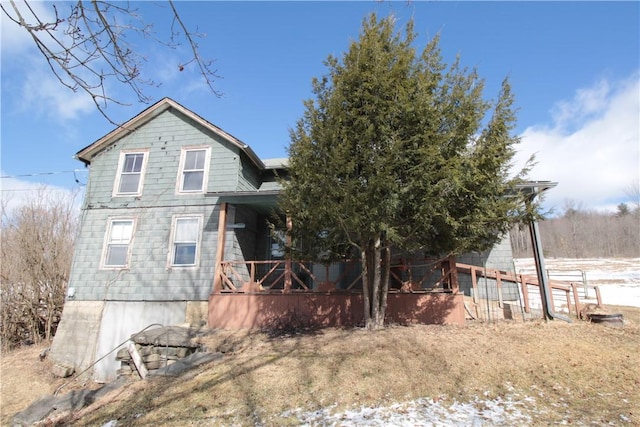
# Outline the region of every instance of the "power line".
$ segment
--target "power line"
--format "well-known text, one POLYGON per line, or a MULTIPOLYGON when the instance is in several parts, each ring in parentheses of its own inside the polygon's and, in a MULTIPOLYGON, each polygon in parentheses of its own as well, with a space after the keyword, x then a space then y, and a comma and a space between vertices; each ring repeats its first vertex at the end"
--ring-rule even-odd
POLYGON ((0 189, 0 192, 21 192, 36 191, 40 191, 41 189, 42 188, 37 188, 33 187, 35 188, 31 188, 13 189, 3 189, 5 188, 0 189))
MULTIPOLYGON (((69 173, 73 173, 73 179, 80 187, 84 187, 86 183, 80 181, 77 174, 83 172, 89 172, 81 169, 77 169, 73 170, 52 172, 46 172, 23 174, 9 175, 1 176, 0 178, 5 179, 19 178, 28 177, 34 177, 52 175, 56 175, 69 173)), ((39 191, 41 187, 19 188, 13 188, 6 189, 0 187, 0 192, 6 193, 7 192, 16 192, 39 191)))
POLYGON ((51 172, 47 172, 33 173, 25 174, 9 175, 1 176, 0 178, 4 179, 7 178, 13 178, 32 177, 48 175, 54 175, 68 173, 73 173, 75 177, 75 172, 87 172, 87 171, 80 169, 77 169, 73 170, 63 171, 51 172))

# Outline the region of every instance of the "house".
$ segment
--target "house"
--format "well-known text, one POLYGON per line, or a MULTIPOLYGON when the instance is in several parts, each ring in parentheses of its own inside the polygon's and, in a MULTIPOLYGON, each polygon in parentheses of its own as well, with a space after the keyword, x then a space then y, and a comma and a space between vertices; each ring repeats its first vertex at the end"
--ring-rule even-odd
MULTIPOLYGON (((286 176, 286 159, 262 160, 243 142, 172 100, 166 97, 77 153, 75 157, 90 168, 64 312, 49 355, 54 361, 74 368, 77 373, 89 368, 97 381, 108 381, 115 377, 116 359, 107 355, 127 341, 131 334, 154 325, 187 324, 214 327, 256 327, 276 319, 284 313, 299 312, 325 324, 357 324, 362 318, 358 265, 347 262, 325 266, 284 259, 285 232, 269 228, 268 221, 275 212, 279 187, 277 176, 286 176)), ((402 322, 464 323, 463 294, 450 279, 455 268, 435 260, 409 260, 413 266, 394 269, 393 279, 398 289, 388 296, 390 320, 402 322), (415 285, 411 290, 438 288, 444 292, 402 292, 407 283, 415 285)), ((510 244, 506 241, 473 264, 512 269, 510 244)))

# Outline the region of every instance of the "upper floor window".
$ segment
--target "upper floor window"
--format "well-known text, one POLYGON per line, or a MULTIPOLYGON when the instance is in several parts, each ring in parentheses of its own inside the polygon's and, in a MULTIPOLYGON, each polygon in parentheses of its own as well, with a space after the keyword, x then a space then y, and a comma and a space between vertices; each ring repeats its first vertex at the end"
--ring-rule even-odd
POLYGON ((197 216, 190 216, 186 217, 175 217, 172 228, 171 257, 171 266, 196 266, 198 261, 201 221, 201 217, 197 216))
POLYGON ((210 151, 210 147, 200 147, 196 148, 183 148, 181 158, 178 179, 178 192, 182 193, 189 192, 204 192, 207 186, 210 151))
POLYGON ((137 152, 122 152, 119 159, 118 172, 116 179, 114 191, 114 195, 118 196, 123 195, 140 195, 142 190, 143 177, 146 166, 146 161, 148 154, 146 151, 141 151, 137 152))
POLYGON ((103 260, 103 266, 107 268, 126 268, 129 263, 130 246, 133 234, 134 224, 134 219, 110 219, 108 225, 103 260))

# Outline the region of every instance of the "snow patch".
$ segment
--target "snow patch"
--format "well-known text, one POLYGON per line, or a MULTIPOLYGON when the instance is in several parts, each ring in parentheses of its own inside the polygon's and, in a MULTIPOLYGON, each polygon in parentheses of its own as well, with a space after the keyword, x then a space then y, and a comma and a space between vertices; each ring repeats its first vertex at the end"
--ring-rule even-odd
MULTIPOLYGON (((586 280, 588 285, 595 285, 599 286, 604 304, 640 307, 640 258, 598 258, 582 259, 560 258, 547 258, 544 263, 549 275, 552 279, 576 281, 581 283, 583 276, 586 280)), ((522 258, 514 260, 516 272, 535 276, 536 272, 533 258, 522 258)))
POLYGON ((365 426, 440 426, 527 425, 532 422, 531 417, 521 411, 524 409, 535 409, 535 398, 529 397, 522 397, 516 394, 512 394, 503 398, 487 399, 476 398, 470 402, 462 402, 454 401, 448 404, 440 400, 423 398, 387 406, 373 407, 363 407, 341 411, 335 411, 335 405, 318 410, 306 412, 300 409, 290 410, 282 414, 283 417, 294 417, 304 426, 342 426, 346 427, 365 426))

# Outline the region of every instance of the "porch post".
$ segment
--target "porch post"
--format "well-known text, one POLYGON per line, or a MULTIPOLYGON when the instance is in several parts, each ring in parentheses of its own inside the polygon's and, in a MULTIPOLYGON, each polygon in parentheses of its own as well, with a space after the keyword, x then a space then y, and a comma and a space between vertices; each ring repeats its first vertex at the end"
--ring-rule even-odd
POLYGON ((290 293, 292 284, 292 265, 290 247, 291 249, 292 243, 291 233, 292 227, 292 222, 291 217, 287 214, 286 221, 286 229, 287 227, 286 236, 286 248, 288 249, 285 255, 286 256, 285 261, 284 291, 284 293, 290 293))
POLYGON ((459 292, 459 284, 456 257, 452 255, 448 257, 450 273, 450 288, 455 295, 459 292))
POLYGON ((223 201, 220 205, 218 229, 217 242, 217 246, 215 262, 215 269, 213 285, 213 293, 220 293, 222 289, 222 262, 224 258, 224 251, 226 234, 227 210, 227 203, 223 201))

